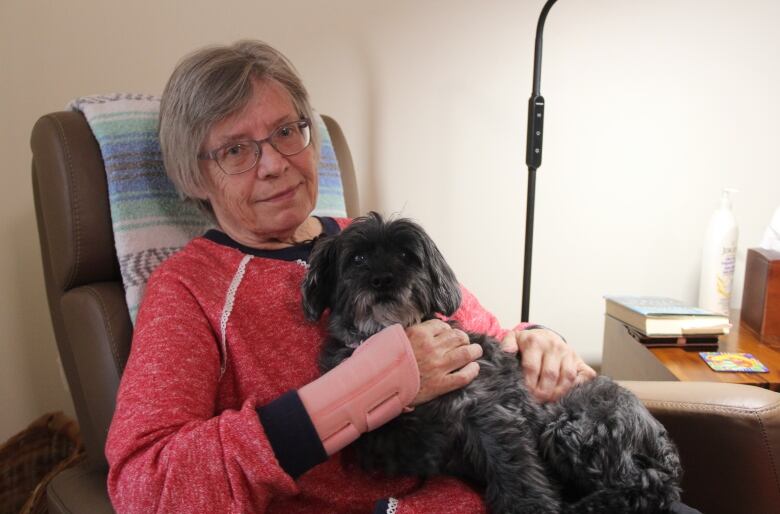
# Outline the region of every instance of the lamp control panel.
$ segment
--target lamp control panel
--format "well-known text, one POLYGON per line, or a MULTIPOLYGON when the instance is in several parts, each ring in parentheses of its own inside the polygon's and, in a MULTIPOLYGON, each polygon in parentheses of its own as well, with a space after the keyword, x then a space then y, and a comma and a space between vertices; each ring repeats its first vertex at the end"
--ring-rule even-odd
POLYGON ((544 98, 539 95, 534 95, 529 99, 528 110, 528 119, 526 157, 526 162, 527 166, 537 169, 541 166, 542 156, 543 127, 544 115, 544 98))

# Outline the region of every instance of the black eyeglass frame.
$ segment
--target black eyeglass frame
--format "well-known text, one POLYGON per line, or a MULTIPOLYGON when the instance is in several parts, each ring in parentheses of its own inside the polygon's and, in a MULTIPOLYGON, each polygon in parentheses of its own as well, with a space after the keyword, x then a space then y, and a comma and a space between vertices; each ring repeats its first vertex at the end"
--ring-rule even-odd
POLYGON ((311 134, 312 128, 312 124, 310 119, 304 117, 295 121, 283 124, 274 129, 268 137, 260 140, 244 140, 227 143, 213 150, 201 153, 196 156, 200 160, 214 160, 222 172, 229 176, 242 174, 254 168, 257 164, 262 156, 262 144, 267 143, 280 154, 286 157, 294 156, 302 152, 312 144, 312 138, 311 134), (255 159, 253 163, 243 171, 237 172, 229 172, 224 169, 217 158, 217 153, 226 148, 242 143, 247 144, 252 143, 255 147, 255 159), (308 141, 300 150, 290 153, 286 153, 281 150, 273 143, 273 139, 279 132, 285 128, 296 124, 301 128, 308 128, 308 141))

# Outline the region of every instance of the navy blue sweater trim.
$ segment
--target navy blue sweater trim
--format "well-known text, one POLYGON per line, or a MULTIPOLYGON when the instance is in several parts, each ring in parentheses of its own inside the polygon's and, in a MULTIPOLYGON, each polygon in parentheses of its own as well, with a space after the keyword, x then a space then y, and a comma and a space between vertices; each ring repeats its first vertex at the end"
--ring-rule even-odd
POLYGON ((286 473, 296 479, 311 468, 327 460, 328 456, 320 440, 315 428, 296 391, 289 391, 267 405, 257 409, 260 420, 277 459, 286 473))
MULTIPOLYGON (((246 246, 234 240, 224 232, 216 229, 210 229, 205 233, 203 237, 218 244, 236 249, 243 253, 259 257, 288 261, 293 261, 302 260, 307 262, 315 241, 308 241, 289 247, 276 250, 262 250, 246 246)), ((336 220, 330 217, 316 217, 321 223, 323 227, 322 235, 327 236, 338 234, 340 232, 340 228, 336 220)))
POLYGON ((389 506, 389 502, 388 499, 382 499, 375 503, 375 508, 374 506, 373 514, 386 514, 388 510, 389 506))

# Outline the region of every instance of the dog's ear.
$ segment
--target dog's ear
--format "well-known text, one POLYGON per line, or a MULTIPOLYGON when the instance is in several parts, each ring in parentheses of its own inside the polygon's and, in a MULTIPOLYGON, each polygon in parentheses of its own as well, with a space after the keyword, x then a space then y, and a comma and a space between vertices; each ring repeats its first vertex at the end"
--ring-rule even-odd
POLYGON ((326 308, 330 307, 331 299, 336 283, 338 262, 337 261, 337 239, 333 237, 325 237, 317 240, 311 253, 309 260, 310 266, 301 286, 302 296, 302 304, 305 316, 309 321, 318 321, 326 308))
POLYGON ((420 228, 421 236, 426 256, 426 267, 433 285, 431 309, 435 312, 450 316, 457 310, 461 302, 461 293, 459 284, 452 269, 447 263, 435 244, 431 238, 420 228))

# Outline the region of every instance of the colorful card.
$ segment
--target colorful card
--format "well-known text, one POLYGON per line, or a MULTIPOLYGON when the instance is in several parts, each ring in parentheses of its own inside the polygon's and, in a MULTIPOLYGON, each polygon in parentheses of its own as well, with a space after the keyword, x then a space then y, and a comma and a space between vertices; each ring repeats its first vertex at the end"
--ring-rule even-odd
POLYGON ((747 353, 715 352, 698 352, 703 360, 715 371, 760 373, 769 371, 769 369, 751 354, 747 353))

